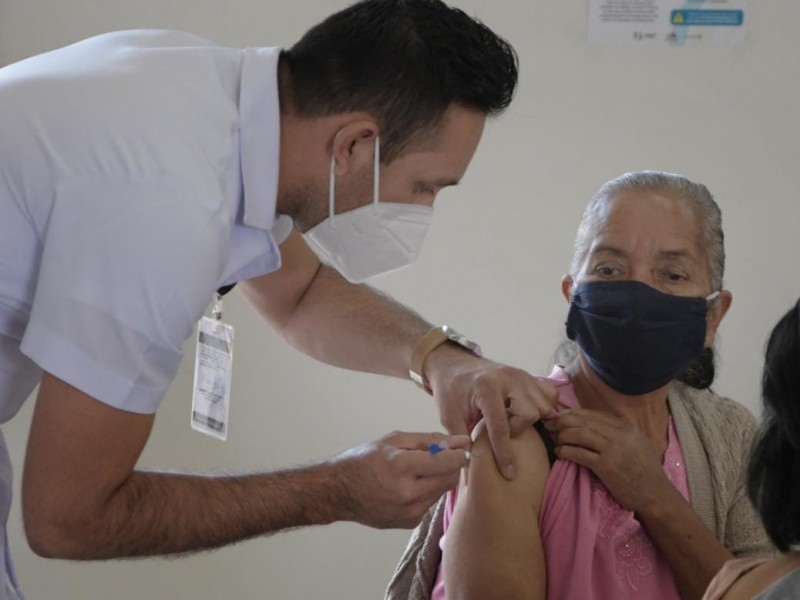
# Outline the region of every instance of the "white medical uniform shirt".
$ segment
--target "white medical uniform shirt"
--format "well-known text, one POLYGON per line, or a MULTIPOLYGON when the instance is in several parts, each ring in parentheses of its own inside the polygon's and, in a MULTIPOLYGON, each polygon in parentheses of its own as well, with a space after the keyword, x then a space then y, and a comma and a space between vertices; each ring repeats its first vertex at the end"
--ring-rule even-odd
POLYGON ((182 359, 182 346, 219 286, 276 270, 281 265, 278 244, 289 235, 291 220, 275 216, 279 153, 278 48, 231 50, 185 32, 131 31, 102 35, 0 69, 0 423, 12 417, 45 370, 112 407, 139 413, 154 413, 182 359))

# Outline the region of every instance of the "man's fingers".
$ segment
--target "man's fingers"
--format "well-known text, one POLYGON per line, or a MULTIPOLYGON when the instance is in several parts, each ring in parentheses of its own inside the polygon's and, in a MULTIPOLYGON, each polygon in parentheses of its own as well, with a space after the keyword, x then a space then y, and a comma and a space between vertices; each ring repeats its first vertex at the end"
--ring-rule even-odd
POLYGON ((427 504, 429 506, 444 494, 458 487, 460 472, 454 472, 456 473, 437 476, 425 477, 417 480, 416 485, 420 498, 419 502, 427 504))
POLYGON ((430 505, 445 492, 457 486, 460 473, 469 463, 470 436, 451 436, 440 433, 415 433, 395 432, 381 439, 344 452, 333 463, 340 471, 345 487, 346 518, 375 527, 410 527, 415 525, 430 505))
POLYGON ((437 432, 421 433, 396 432, 384 438, 384 442, 393 446, 406 450, 423 450, 430 451, 432 445, 436 444, 438 449, 457 448, 468 449, 472 446, 470 436, 466 434, 460 435, 450 435, 437 432))
POLYGON ((491 446, 498 468, 505 478, 510 480, 515 478, 515 467, 513 463, 513 455, 510 438, 510 427, 508 414, 504 405, 499 402, 483 407, 483 413, 491 446))
MULTIPOLYGON (((540 418, 540 408, 529 396, 527 398, 517 394, 513 394, 509 399, 509 405, 507 411, 507 415, 510 420, 515 420, 526 425, 531 425, 540 418)), ((514 430, 512 425, 512 431, 514 430)))
POLYGON ((402 461, 402 472, 411 476, 422 478, 435 477, 452 474, 457 478, 459 471, 468 465, 470 459, 466 450, 460 449, 452 449, 432 453, 426 450, 413 450, 407 451, 397 459, 402 461))
POLYGON ((464 450, 447 450, 434 455, 421 451, 406 451, 401 458, 408 463, 403 469, 404 473, 397 482, 397 498, 402 511, 406 516, 401 526, 413 527, 433 503, 448 491, 457 487, 461 470, 468 463, 464 450))
POLYGON ((531 377, 525 383, 518 391, 510 394, 508 412, 511 436, 514 437, 536 422, 550 414, 557 395, 555 388, 549 384, 531 377))
POLYGON ((543 380, 535 378, 530 378, 526 389, 528 396, 536 408, 538 415, 537 419, 549 416, 552 412, 558 397, 558 393, 555 387, 549 383, 543 380))
POLYGON ((397 482, 391 500, 393 519, 377 523, 379 527, 405 527, 410 528, 416 526, 421 518, 434 502, 448 491, 457 488, 459 475, 457 471, 451 474, 428 477, 416 478, 409 477, 397 482))
POLYGON ((405 511, 408 516, 406 521, 398 526, 410 528, 416 527, 424 515, 439 498, 448 491, 457 487, 458 481, 457 476, 455 479, 451 478, 427 478, 418 484, 418 499, 406 507, 405 511))
POLYGON ((460 449, 467 450, 471 449, 472 443, 471 437, 467 433, 462 435, 456 435, 444 436, 443 439, 449 449, 460 449))

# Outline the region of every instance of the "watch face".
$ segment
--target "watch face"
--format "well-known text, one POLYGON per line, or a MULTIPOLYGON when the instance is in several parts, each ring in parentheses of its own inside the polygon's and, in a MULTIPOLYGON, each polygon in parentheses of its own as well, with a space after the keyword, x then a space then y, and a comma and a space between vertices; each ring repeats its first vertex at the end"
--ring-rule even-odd
POLYGON ((409 375, 412 380, 419 386, 425 388, 426 383, 423 376, 412 369, 409 369, 409 375))
POLYGON ((448 339, 453 342, 458 344, 471 352, 477 356, 481 356, 481 350, 478 344, 469 339, 455 330, 447 326, 443 326, 441 330, 446 334, 448 339))

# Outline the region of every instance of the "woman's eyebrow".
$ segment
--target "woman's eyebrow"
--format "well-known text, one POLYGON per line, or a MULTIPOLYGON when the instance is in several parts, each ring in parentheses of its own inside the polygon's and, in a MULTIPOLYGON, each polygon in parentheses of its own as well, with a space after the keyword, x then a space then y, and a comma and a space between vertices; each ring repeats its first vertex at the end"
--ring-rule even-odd
POLYGON ((590 254, 595 255, 600 253, 604 253, 611 254, 617 256, 623 257, 627 256, 627 253, 621 249, 617 247, 608 245, 602 245, 592 248, 590 254))
POLYGON ((678 249, 669 249, 661 250, 658 254, 662 257, 672 259, 685 259, 694 262, 697 260, 695 254, 690 250, 686 248, 682 248, 678 249))

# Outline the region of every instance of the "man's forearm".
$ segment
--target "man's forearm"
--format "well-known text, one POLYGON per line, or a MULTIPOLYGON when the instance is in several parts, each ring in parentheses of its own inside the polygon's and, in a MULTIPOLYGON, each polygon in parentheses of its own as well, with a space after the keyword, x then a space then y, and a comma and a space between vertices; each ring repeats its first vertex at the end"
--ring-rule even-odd
POLYGON ((309 467, 264 474, 217 477, 134 471, 103 505, 84 515, 69 519, 55 538, 57 545, 40 553, 47 555, 76 559, 100 559, 180 553, 211 548, 262 534, 300 526, 323 524, 350 517, 345 483, 327 463, 309 467))
POLYGON ((321 267, 291 316, 283 326, 282 333, 291 344, 312 357, 335 366, 356 370, 407 378, 410 359, 414 345, 432 326, 414 312, 367 285, 353 286, 330 267, 321 267))
POLYGON ((135 466, 153 423, 153 416, 134 414, 107 406, 52 375, 44 374, 32 421, 22 481, 22 508, 26 534, 32 550, 45 557, 88 559, 179 553, 209 548, 283 529, 335 521, 351 521, 374 527, 412 527, 442 493, 454 485, 468 458, 460 448, 469 447, 470 438, 397 432, 347 451, 313 466, 270 473, 216 477, 136 471, 135 466), (452 448, 432 456, 427 450, 431 443, 446 443, 452 448))

